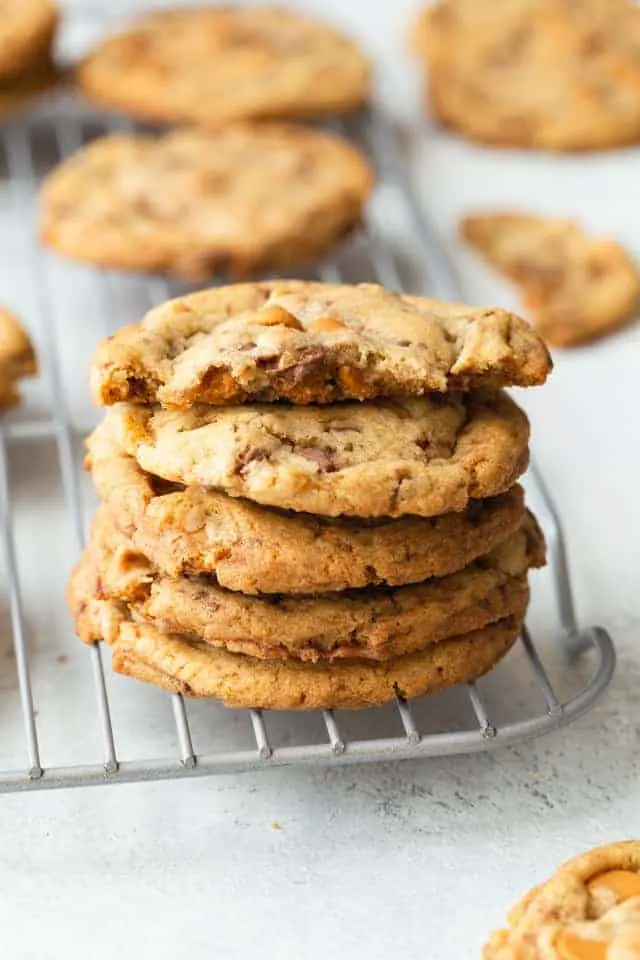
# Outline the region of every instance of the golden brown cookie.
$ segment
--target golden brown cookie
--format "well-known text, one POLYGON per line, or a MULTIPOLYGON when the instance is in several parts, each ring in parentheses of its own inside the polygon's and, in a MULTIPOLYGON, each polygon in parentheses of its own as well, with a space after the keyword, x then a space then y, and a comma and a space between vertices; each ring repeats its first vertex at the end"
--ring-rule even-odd
POLYGON ((502 391, 436 394, 407 400, 294 407, 278 403, 223 407, 199 405, 186 411, 166 410, 154 405, 118 404, 108 409, 107 420, 122 447, 145 471, 176 483, 210 487, 269 506, 328 516, 395 517, 412 514, 428 517, 466 509, 470 500, 493 496, 507 491, 527 467, 529 424, 523 411, 502 391))
POLYGON ((225 286, 170 301, 151 311, 140 324, 123 328, 100 345, 91 366, 93 400, 104 406, 124 399, 186 408, 197 402, 218 404, 283 399, 299 404, 402 395, 486 386, 527 386, 543 383, 551 368, 549 354, 539 337, 519 318, 503 310, 470 307, 392 293, 375 284, 337 285, 292 280, 225 286))
POLYGON ((504 146, 518 146, 560 151, 596 149, 637 142, 640 137, 640 10, 632 0, 492 0, 491 4, 471 0, 444 0, 426 9, 414 26, 413 45, 428 75, 427 98, 435 119, 472 139, 504 146))
POLYGON ((15 316, 7 310, 0 308, 0 409, 11 406, 18 402, 19 396, 17 389, 17 382, 24 377, 35 374, 37 367, 35 354, 29 337, 15 316))
POLYGON ((39 64, 48 58, 57 22, 57 10, 49 0, 2 0, 0 7, 0 85, 8 81, 18 82, 24 73, 37 71, 39 64))
POLYGON ((625 841, 595 848, 563 864, 551 878, 531 891, 509 914, 509 929, 495 932, 483 953, 484 960, 638 960, 640 956, 640 841, 625 841))
POLYGON ((556 346, 571 346, 596 339, 623 325, 636 316, 640 301, 640 273, 624 249, 616 241, 590 239, 574 222, 513 213, 496 213, 465 217, 461 225, 462 238, 479 250, 492 266, 517 284, 526 306, 531 310, 536 329, 547 342, 556 346))
POLYGON ((498 497, 470 503, 462 513, 425 518, 413 516, 392 520, 365 521, 325 518, 270 509, 202 487, 177 487, 143 471, 117 443, 107 421, 101 422, 89 439, 87 462, 96 490, 135 549, 152 558, 159 572, 174 577, 204 573, 214 575, 221 586, 246 593, 322 593, 379 584, 400 585, 455 572, 506 540, 523 523, 525 512, 522 489, 517 485, 498 497))
POLYGON ((129 30, 107 39, 78 67, 77 80, 85 94, 100 105, 152 121, 217 126, 237 119, 302 118, 339 114, 361 105, 369 97, 370 65, 356 44, 335 30, 294 11, 276 7, 194 8, 159 11, 144 15, 129 30))
POLYGON ((0 119, 3 119, 31 105, 37 98, 53 89, 62 78, 62 74, 54 65, 49 57, 45 57, 38 64, 15 77, 0 80, 0 119))
POLYGON ((41 197, 41 237, 49 246, 68 256, 102 266, 134 270, 168 272, 193 280, 205 280, 220 274, 241 277, 260 271, 284 269, 315 261, 327 253, 358 224, 374 176, 362 153, 341 138, 295 125, 238 123, 214 132, 179 130, 157 137, 120 133, 100 138, 61 164, 46 180, 41 197))
POLYGON ((170 578, 157 573, 150 558, 133 549, 126 536, 116 528, 110 509, 103 505, 95 518, 88 550, 81 562, 95 567, 102 598, 126 602, 134 620, 149 624, 166 633, 177 634, 262 659, 339 660, 356 658, 382 660, 409 653, 513 615, 523 620, 528 599, 527 571, 544 562, 544 540, 531 515, 520 529, 497 548, 455 574, 409 586, 348 591, 311 596, 249 596, 221 588, 206 577, 170 578))
POLYGON ((126 606, 99 599, 94 572, 87 566, 79 565, 72 576, 68 598, 80 634, 88 643, 103 639, 111 646, 113 667, 116 671, 190 697, 215 697, 229 706, 269 709, 360 708, 382 704, 400 696, 412 698, 475 679, 490 670, 511 648, 521 629, 521 622, 514 618, 508 618, 479 630, 435 644, 425 650, 383 662, 346 660, 337 664, 257 659, 163 633, 151 626, 132 621, 126 606))

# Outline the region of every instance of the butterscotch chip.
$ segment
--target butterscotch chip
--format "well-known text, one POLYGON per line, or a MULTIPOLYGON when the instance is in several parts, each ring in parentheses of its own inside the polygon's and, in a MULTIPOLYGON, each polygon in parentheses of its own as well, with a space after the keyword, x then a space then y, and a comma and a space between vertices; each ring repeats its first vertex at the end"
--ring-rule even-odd
POLYGON ((343 113, 361 105, 369 97, 370 65, 355 43, 333 29, 296 12, 276 7, 222 8, 167 10, 144 15, 127 31, 107 39, 78 67, 77 80, 84 93, 97 103, 147 120, 163 122, 186 122, 215 127, 236 119, 301 118, 343 113))
POLYGON ((117 404, 107 412, 107 422, 124 450, 145 470, 172 482, 210 487, 269 506, 329 516, 399 517, 409 513, 427 517, 466 509, 470 500, 497 495, 509 489, 528 465, 528 422, 525 415, 504 392, 479 390, 468 393, 436 394, 410 400, 295 407, 279 404, 246 405, 238 407, 197 406, 183 412, 136 404, 117 404))
POLYGON ((391 293, 376 285, 335 285, 292 280, 218 287, 169 302, 151 311, 139 324, 121 329, 99 347, 91 367, 92 393, 97 404, 109 404, 125 399, 185 408, 199 402, 216 404, 283 399, 299 404, 415 394, 485 386, 531 385, 543 383, 551 367, 548 352, 539 337, 519 318, 501 309, 477 308, 391 293), (261 321, 275 306, 296 317, 303 330, 285 324, 264 325, 261 321), (329 317, 341 326, 328 329, 325 320, 329 317))
POLYGON ((595 848, 567 862, 546 882, 532 890, 509 914, 509 928, 494 933, 483 954, 485 960, 595 960, 637 960, 640 956, 640 841, 626 841, 595 848))
POLYGON ((10 81, 17 82, 23 73, 36 71, 40 62, 48 58, 58 18, 56 9, 50 0, 3 0, 0 21, 0 85, 10 81))
POLYGON ((14 405, 19 399, 17 384, 19 380, 35 373, 37 365, 34 350, 28 335, 14 315, 5 309, 0 308, 0 409, 14 405))
POLYGON ((521 629, 521 623, 515 618, 507 618, 482 629, 432 645, 425 650, 381 662, 353 659, 331 664, 325 662, 309 663, 296 660, 262 660, 163 632, 147 624, 135 622, 125 605, 101 599, 95 574, 88 566, 79 565, 72 576, 69 591, 69 601, 79 634, 88 642, 104 639, 111 646, 113 667, 116 671, 190 697, 215 697, 229 706, 268 709, 362 708, 388 702, 398 696, 412 698, 475 679, 488 671, 509 651, 521 629))
MULTIPOLYGON (((61 164, 46 180, 41 197, 41 237, 53 249, 70 257, 108 267, 150 271, 166 271, 197 281, 221 274, 243 277, 260 270, 283 269, 314 261, 328 252, 358 224, 374 178, 364 155, 339 137, 293 125, 238 123, 216 132, 189 130, 175 131, 156 137, 122 133, 100 138, 61 164)), ((288 311, 276 305, 260 313, 262 326, 281 324, 288 311)), ((302 330, 293 314, 284 325, 302 330)))
POLYGON ((640 137, 640 63, 637 54, 640 31, 640 10, 632 0, 568 2, 561 0, 492 0, 491 4, 467 0, 444 0, 427 8, 415 24, 412 37, 414 48, 428 76, 427 94, 430 110, 439 122, 473 139, 504 146, 517 146, 559 151, 598 149, 636 142, 640 137))
POLYGON ((640 304, 640 273, 622 247, 616 241, 591 239, 573 222, 520 214, 497 213, 465 217, 460 228, 464 239, 479 250, 491 265, 516 283, 532 316, 537 331, 550 343, 557 346, 570 346, 596 339, 626 323, 634 317, 640 304))
POLYGON ((545 561, 542 536, 531 516, 503 544, 457 573, 410 586, 308 596, 252 597, 222 589, 207 578, 170 578, 156 572, 153 558, 140 553, 116 526, 111 511, 103 505, 94 521, 89 547, 81 562, 95 567, 102 598, 126 602, 134 620, 150 624, 164 632, 183 635, 224 649, 264 659, 337 660, 351 659, 387 660, 510 617, 524 618, 528 599, 527 570, 545 561))
POLYGON ((247 594, 272 593, 320 593, 381 584, 400 585, 452 574, 502 543, 522 525, 525 514, 521 487, 514 487, 498 497, 471 503, 463 512, 427 518, 411 516, 394 520, 366 521, 327 518, 267 509, 242 499, 199 486, 186 488, 164 483, 143 470, 119 446, 104 420, 89 438, 87 463, 96 489, 134 548, 152 558, 157 570, 170 577, 212 573, 221 586, 247 594))

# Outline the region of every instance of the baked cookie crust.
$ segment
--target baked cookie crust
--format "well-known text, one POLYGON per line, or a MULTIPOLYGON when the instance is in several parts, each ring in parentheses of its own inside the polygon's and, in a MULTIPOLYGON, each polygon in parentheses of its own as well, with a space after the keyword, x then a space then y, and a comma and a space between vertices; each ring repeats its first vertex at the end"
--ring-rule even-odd
POLYGON ((44 242, 63 255, 101 266, 129 270, 171 273, 193 281, 205 281, 217 275, 244 277, 260 272, 296 267, 319 260, 357 226, 373 182, 373 173, 364 156, 353 146, 338 137, 292 124, 236 123, 217 131, 177 130, 158 137, 121 133, 99 138, 60 165, 46 180, 41 196, 40 233, 44 242))
POLYGON ((98 105, 118 110, 148 121, 217 126, 239 119, 308 118, 344 113, 362 105, 369 97, 371 66, 357 45, 337 31, 296 12, 274 6, 242 8, 189 8, 152 12, 140 18, 130 29, 105 40, 77 69, 77 80, 84 93, 98 105))
POLYGON ((464 511, 430 518, 412 517, 378 521, 340 520, 270 509, 200 486, 187 488, 166 483, 145 472, 117 443, 107 422, 103 420, 88 440, 86 463, 99 496, 107 505, 118 527, 127 535, 133 547, 152 559, 159 572, 172 577, 199 574, 214 575, 220 586, 247 594, 272 593, 303 594, 330 592, 381 584, 400 585, 452 574, 506 540, 525 520, 523 489, 517 486, 494 498, 472 502, 464 511))
POLYGON ((524 214, 502 212, 466 216, 461 223, 461 237, 478 250, 493 267, 517 285, 526 305, 531 311, 536 330, 551 345, 563 347, 581 344, 597 339, 624 325, 636 316, 640 302, 640 273, 628 254, 617 242, 607 239, 592 239, 574 222, 524 214))
POLYGON ((238 407, 199 406, 183 412, 136 404, 117 404, 105 416, 120 445, 147 472, 179 484, 209 487, 268 506, 327 516, 398 517, 411 513, 427 517, 464 510, 471 501, 506 492, 524 471, 528 461, 529 424, 524 412, 502 391, 475 391, 402 400, 300 407, 278 404, 247 405, 238 407))

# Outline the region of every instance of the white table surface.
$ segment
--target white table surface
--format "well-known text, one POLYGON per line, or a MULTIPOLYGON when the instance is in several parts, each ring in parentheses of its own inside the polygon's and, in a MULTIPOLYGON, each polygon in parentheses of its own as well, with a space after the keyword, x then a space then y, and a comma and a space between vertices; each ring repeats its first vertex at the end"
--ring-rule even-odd
MULTIPOLYGON (((566 523, 580 618, 609 627, 619 650, 619 670, 606 696, 591 714, 564 730, 537 741, 489 755, 326 770, 281 770, 266 774, 0 797, 0 942, 6 958, 221 957, 228 958, 421 958, 449 960, 478 957, 481 943, 516 898, 563 859, 595 843, 640 835, 640 669, 639 498, 640 327, 636 325, 601 344, 556 356, 556 370, 549 384, 523 398, 532 418, 536 452, 566 523)), ((513 293, 453 243, 457 215, 471 208, 501 203, 578 217, 596 229, 617 236, 640 256, 638 150, 567 159, 486 150, 431 131, 417 112, 417 78, 403 45, 405 27, 415 2, 317 0, 308 5, 360 35, 384 67, 383 96, 398 116, 414 125, 413 168, 429 208, 460 269, 466 296, 473 301, 517 305, 513 293)), ((5 271, 1 289, 10 295, 12 279, 5 271)))

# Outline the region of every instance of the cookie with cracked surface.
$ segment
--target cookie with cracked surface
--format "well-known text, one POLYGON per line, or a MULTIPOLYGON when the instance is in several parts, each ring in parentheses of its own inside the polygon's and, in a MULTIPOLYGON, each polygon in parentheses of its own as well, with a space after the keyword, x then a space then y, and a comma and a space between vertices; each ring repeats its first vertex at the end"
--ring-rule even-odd
POLYGON ((544 562, 544 544, 540 530, 531 516, 503 544, 457 573, 409 586, 349 591, 310 596, 250 596, 225 590, 207 578, 170 578, 157 573, 151 559, 133 548, 129 540, 116 526, 110 510, 103 505, 95 518, 85 562, 95 565, 103 598, 127 603, 134 619, 170 633, 263 659, 338 660, 353 658, 384 660, 415 651, 453 636, 480 628, 511 615, 523 619, 528 601, 527 571, 544 562))
POLYGON ((405 400, 295 407, 279 404, 246 405, 237 407, 197 406, 183 412, 136 404, 117 404, 107 412, 107 420, 126 452, 146 471, 173 482, 211 487, 264 505, 327 516, 398 517, 409 513, 427 517, 464 510, 469 502, 508 491, 527 466, 529 425, 524 412, 501 391, 474 391, 468 394, 452 393, 405 400))
POLYGON ((19 401, 19 395, 17 389, 17 383, 21 378, 36 374, 37 366, 35 353, 28 335, 15 316, 6 309, 0 308, 0 409, 12 406, 19 401))
POLYGON ((191 280, 207 280, 219 273, 239 277, 271 269, 280 270, 312 262, 325 255, 358 224, 373 181, 372 169, 357 148, 336 136, 300 126, 270 123, 261 124, 237 123, 217 131, 179 130, 156 137, 121 132, 95 140, 48 175, 41 196, 41 236, 45 243, 66 256, 107 267, 172 273, 191 280))
POLYGON ((637 52, 640 41, 640 10, 632 0, 585 0, 576 4, 560 0, 495 0, 489 5, 470 0, 445 0, 426 9, 415 24, 412 36, 414 48, 427 73, 427 99, 432 113, 443 126, 451 127, 471 139, 503 146, 527 147, 555 151, 574 151, 606 148, 637 142, 640 138, 640 63, 637 52))
POLYGON ((140 324, 125 327, 99 345, 90 370, 94 402, 105 406, 119 401, 156 402, 184 409, 198 402, 217 404, 284 399, 298 404, 402 395, 486 386, 527 386, 543 383, 552 366, 543 341, 519 318, 501 309, 477 308, 392 293, 377 285, 336 285, 292 280, 218 287, 173 300, 149 312, 140 324))
POLYGON ((566 347, 594 340, 629 322, 637 313, 640 302, 640 273, 625 250, 614 240, 590 239, 575 222, 515 213, 490 213, 465 217, 461 225, 462 237, 479 251, 489 263, 518 286, 526 306, 531 310, 535 328, 546 341, 555 346, 566 347))
POLYGON ((237 119, 308 118, 344 113, 362 105, 369 97, 371 68, 369 62, 355 43, 334 29, 291 10, 274 7, 179 9, 153 12, 140 18, 129 30, 106 39, 77 69, 77 80, 84 93, 96 103, 153 122, 187 123, 204 126, 218 126, 237 119))
POLYGON ((425 650, 381 662, 346 660, 339 663, 309 663, 291 660, 264 660, 228 651, 161 632, 152 626, 133 621, 126 605, 100 599, 94 570, 88 565, 79 564, 72 576, 68 595, 78 634, 86 642, 106 641, 112 650, 112 663, 115 671, 190 697, 217 698, 228 706, 269 709, 363 708, 386 703, 399 695, 410 699, 475 679, 487 672, 507 653, 519 635, 522 625, 518 618, 508 618, 476 631, 432 645, 425 650))
POLYGON ((50 0, 3 0, 0 4, 0 84, 11 80, 15 82, 25 73, 35 71, 40 61, 48 58, 56 27, 58 17, 56 9, 50 0))
POLYGON ((509 928, 495 933, 483 951, 484 960, 638 960, 640 956, 640 841, 622 841, 595 848, 568 861, 547 881, 530 891, 509 915, 509 928))
POLYGON ((106 421, 101 422, 87 442, 87 464, 99 497, 105 502, 133 547, 152 559, 159 573, 174 577, 198 574, 213 574, 220 586, 247 594, 270 593, 323 593, 380 584, 399 585, 452 574, 504 541, 521 526, 525 515, 523 492, 519 485, 494 498, 470 503, 464 511, 431 518, 412 517, 366 521, 325 518, 270 509, 202 487, 177 487, 147 473, 118 445, 106 421))

